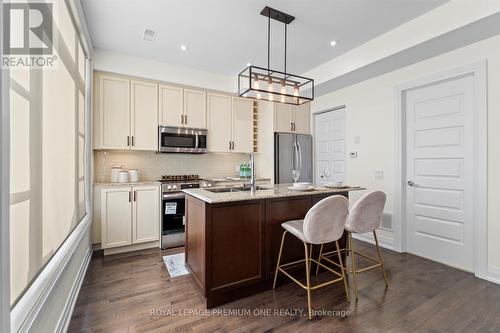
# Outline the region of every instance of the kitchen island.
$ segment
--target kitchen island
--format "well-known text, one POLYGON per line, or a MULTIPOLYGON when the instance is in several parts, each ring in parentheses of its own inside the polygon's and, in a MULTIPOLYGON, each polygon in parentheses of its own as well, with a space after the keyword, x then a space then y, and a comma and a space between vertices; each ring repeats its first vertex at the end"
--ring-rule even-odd
MULTIPOLYGON (((291 220, 303 219, 309 209, 320 200, 332 195, 341 195, 347 197, 350 191, 364 190, 364 188, 354 187, 340 189, 326 188, 316 188, 312 191, 302 192, 289 189, 290 184, 282 184, 270 189, 260 189, 256 191, 223 189, 185 189, 186 196, 186 265, 192 274, 206 300, 206 307, 211 308, 271 288, 283 230, 280 223, 291 220)), ((295 261, 304 258, 304 248, 302 242, 292 236, 288 236, 283 250, 282 263, 295 261)), ((297 274, 304 274, 305 269, 303 263, 296 266, 297 274)), ((325 247, 325 251, 333 250, 333 243, 325 247)), ((345 246, 345 236, 340 241, 341 246, 345 246)))

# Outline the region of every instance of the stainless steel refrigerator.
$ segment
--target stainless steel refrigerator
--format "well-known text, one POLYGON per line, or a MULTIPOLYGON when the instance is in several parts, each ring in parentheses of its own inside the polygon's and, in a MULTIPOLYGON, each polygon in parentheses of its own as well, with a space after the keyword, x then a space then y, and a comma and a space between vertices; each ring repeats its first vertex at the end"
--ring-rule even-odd
POLYGON ((280 133, 275 133, 274 140, 274 170, 275 184, 293 183, 292 170, 296 169, 300 170, 300 174, 298 182, 312 182, 313 175, 312 174, 312 135, 280 133))

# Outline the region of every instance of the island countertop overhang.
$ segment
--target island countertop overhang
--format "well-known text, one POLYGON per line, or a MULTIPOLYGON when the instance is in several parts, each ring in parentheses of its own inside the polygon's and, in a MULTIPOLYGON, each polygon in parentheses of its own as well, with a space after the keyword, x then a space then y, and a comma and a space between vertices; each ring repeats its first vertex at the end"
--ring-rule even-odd
POLYGON ((366 190, 366 188, 355 186, 340 188, 330 188, 319 186, 315 187, 314 190, 306 191, 301 191, 289 189, 292 184, 276 184, 272 189, 258 190, 254 192, 248 191, 240 191, 220 193, 216 193, 202 188, 188 189, 183 190, 184 193, 210 204, 241 201, 266 199, 298 196, 331 195, 337 193, 339 194, 347 192, 366 190))

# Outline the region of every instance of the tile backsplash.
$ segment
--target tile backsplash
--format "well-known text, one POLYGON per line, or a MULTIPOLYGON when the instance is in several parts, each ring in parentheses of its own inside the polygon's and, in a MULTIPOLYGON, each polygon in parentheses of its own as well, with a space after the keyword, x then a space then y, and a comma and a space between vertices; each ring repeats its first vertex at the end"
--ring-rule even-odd
POLYGON ((236 176, 235 166, 249 161, 249 154, 226 153, 186 154, 158 154, 154 152, 136 151, 132 151, 96 150, 94 153, 94 180, 98 182, 110 181, 110 168, 116 165, 126 169, 138 169, 140 180, 154 180, 159 179, 161 175, 196 174, 203 178, 211 178, 231 176, 236 176))

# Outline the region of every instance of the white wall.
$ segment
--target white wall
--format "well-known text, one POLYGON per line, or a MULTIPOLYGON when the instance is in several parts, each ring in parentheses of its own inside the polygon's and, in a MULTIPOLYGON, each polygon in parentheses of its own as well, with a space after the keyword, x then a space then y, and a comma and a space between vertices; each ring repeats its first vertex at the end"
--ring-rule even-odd
POLYGON ((191 86, 234 93, 237 91, 237 78, 235 77, 218 74, 170 64, 149 59, 137 57, 100 49, 94 49, 93 57, 94 65, 94 69, 127 75, 191 86))
POLYGON ((496 273, 496 278, 500 278, 500 207, 498 203, 500 198, 500 127, 500 36, 491 38, 377 77, 317 98, 312 104, 312 111, 324 110, 338 105, 346 104, 346 146, 347 152, 358 151, 358 158, 347 158, 347 183, 358 184, 373 189, 380 189, 388 194, 386 209, 392 211, 393 203, 394 125, 394 87, 399 84, 487 59, 488 63, 488 263, 490 272, 496 273), (374 170, 383 170, 385 175, 384 180, 374 180, 374 170), (360 136, 360 144, 354 144, 355 135, 360 136))

